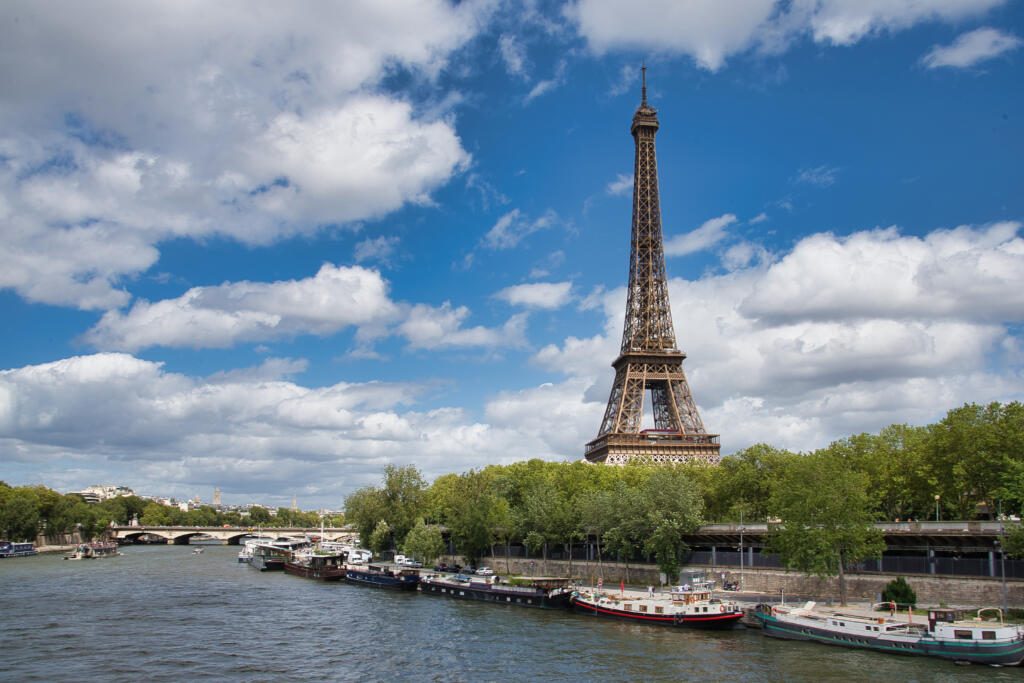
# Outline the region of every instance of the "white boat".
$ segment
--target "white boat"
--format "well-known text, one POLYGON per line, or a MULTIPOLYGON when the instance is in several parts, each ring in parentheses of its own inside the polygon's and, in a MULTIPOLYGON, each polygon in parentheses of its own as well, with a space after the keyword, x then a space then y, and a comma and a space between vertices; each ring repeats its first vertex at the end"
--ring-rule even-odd
POLYGON ((255 546, 261 543, 268 543, 273 542, 274 539, 270 537, 251 537, 244 540, 243 546, 238 555, 238 563, 250 563, 252 559, 255 546))
POLYGON ((570 602, 576 611, 594 615, 656 625, 710 629, 731 629, 743 618, 743 611, 735 602, 716 598, 712 590, 713 582, 698 580, 671 588, 668 598, 654 594, 653 587, 645 594, 634 592, 627 593, 622 587, 618 593, 598 590, 574 592, 570 602))
POLYGON ((956 661, 997 665, 1019 665, 1024 659, 1024 626, 1004 623, 1002 610, 995 608, 980 609, 975 617, 968 619, 958 610, 943 608, 930 609, 925 623, 839 612, 815 612, 815 602, 809 602, 799 607, 759 605, 752 614, 760 623, 765 635, 786 639, 813 641, 828 644, 898 654, 935 656, 956 661))

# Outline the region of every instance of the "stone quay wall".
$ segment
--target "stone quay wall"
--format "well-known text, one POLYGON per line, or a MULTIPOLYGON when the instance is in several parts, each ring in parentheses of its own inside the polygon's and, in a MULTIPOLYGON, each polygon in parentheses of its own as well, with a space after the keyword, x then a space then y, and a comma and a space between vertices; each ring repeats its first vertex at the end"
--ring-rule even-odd
MULTIPOLYGON (((1003 602, 1003 582, 1000 578, 941 576, 906 574, 905 578, 917 596, 918 604, 922 606, 1000 606, 1003 602)), ((792 571, 758 568, 744 570, 742 580, 744 592, 762 593, 767 600, 776 601, 785 596, 786 600, 809 599, 826 602, 839 600, 838 578, 819 578, 792 571)), ((624 563, 573 561, 571 576, 589 585, 601 575, 606 586, 624 582, 631 585, 660 585, 661 575, 656 565, 632 564, 627 568, 624 563)), ((569 576, 569 562, 562 560, 547 560, 535 559, 513 558, 491 557, 482 559, 482 563, 500 574, 569 576)), ((897 574, 882 574, 846 573, 847 594, 850 601, 876 601, 887 583, 897 578, 897 574)), ((682 568, 681 573, 684 577, 689 572, 703 572, 720 582, 724 573, 728 581, 737 581, 740 575, 735 567, 716 567, 705 565, 690 565, 682 568)), ((1024 608, 1024 580, 1007 579, 1007 602, 1010 607, 1024 608)), ((464 557, 446 558, 446 562, 464 562, 464 557)))

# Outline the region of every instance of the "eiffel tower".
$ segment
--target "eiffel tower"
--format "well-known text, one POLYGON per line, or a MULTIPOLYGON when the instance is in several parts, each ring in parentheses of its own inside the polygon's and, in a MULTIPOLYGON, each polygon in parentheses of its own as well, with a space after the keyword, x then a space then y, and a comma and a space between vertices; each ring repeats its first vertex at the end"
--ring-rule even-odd
POLYGON ((659 128, 657 113, 647 102, 645 66, 642 70, 642 100, 632 120, 631 133, 635 141, 635 157, 629 286, 620 356, 613 362, 615 378, 598 436, 587 444, 585 454, 588 461, 619 465, 634 461, 653 463, 678 463, 696 460, 717 464, 719 460, 719 436, 706 433, 681 364, 687 355, 677 348, 669 301, 662 233, 654 137, 659 128), (648 390, 654 421, 654 429, 641 430, 648 390))

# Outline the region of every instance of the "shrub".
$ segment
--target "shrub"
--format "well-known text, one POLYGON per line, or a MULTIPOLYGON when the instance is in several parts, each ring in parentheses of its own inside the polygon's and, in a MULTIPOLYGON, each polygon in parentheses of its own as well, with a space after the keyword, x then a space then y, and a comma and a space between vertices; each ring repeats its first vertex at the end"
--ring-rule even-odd
POLYGON ((916 594, 903 577, 899 577, 887 584, 882 593, 882 600, 885 602, 894 602, 898 605, 908 605, 912 606, 916 605, 916 594))

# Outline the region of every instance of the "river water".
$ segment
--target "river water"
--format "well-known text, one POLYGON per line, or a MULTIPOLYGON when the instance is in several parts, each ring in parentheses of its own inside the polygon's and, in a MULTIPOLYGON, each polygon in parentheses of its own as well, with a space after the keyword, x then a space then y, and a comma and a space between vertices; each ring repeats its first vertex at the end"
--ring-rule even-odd
POLYGON ((209 546, 198 556, 187 546, 125 546, 122 557, 67 563, 57 554, 0 561, 0 680, 45 680, 166 681, 206 680, 273 681, 287 680, 545 681, 835 681, 884 679, 891 681, 1022 681, 1022 670, 958 665, 944 661, 893 656, 770 639, 753 630, 706 632, 620 623, 571 613, 462 602, 337 583, 321 583, 277 573, 261 573, 236 562, 237 547, 209 546))

